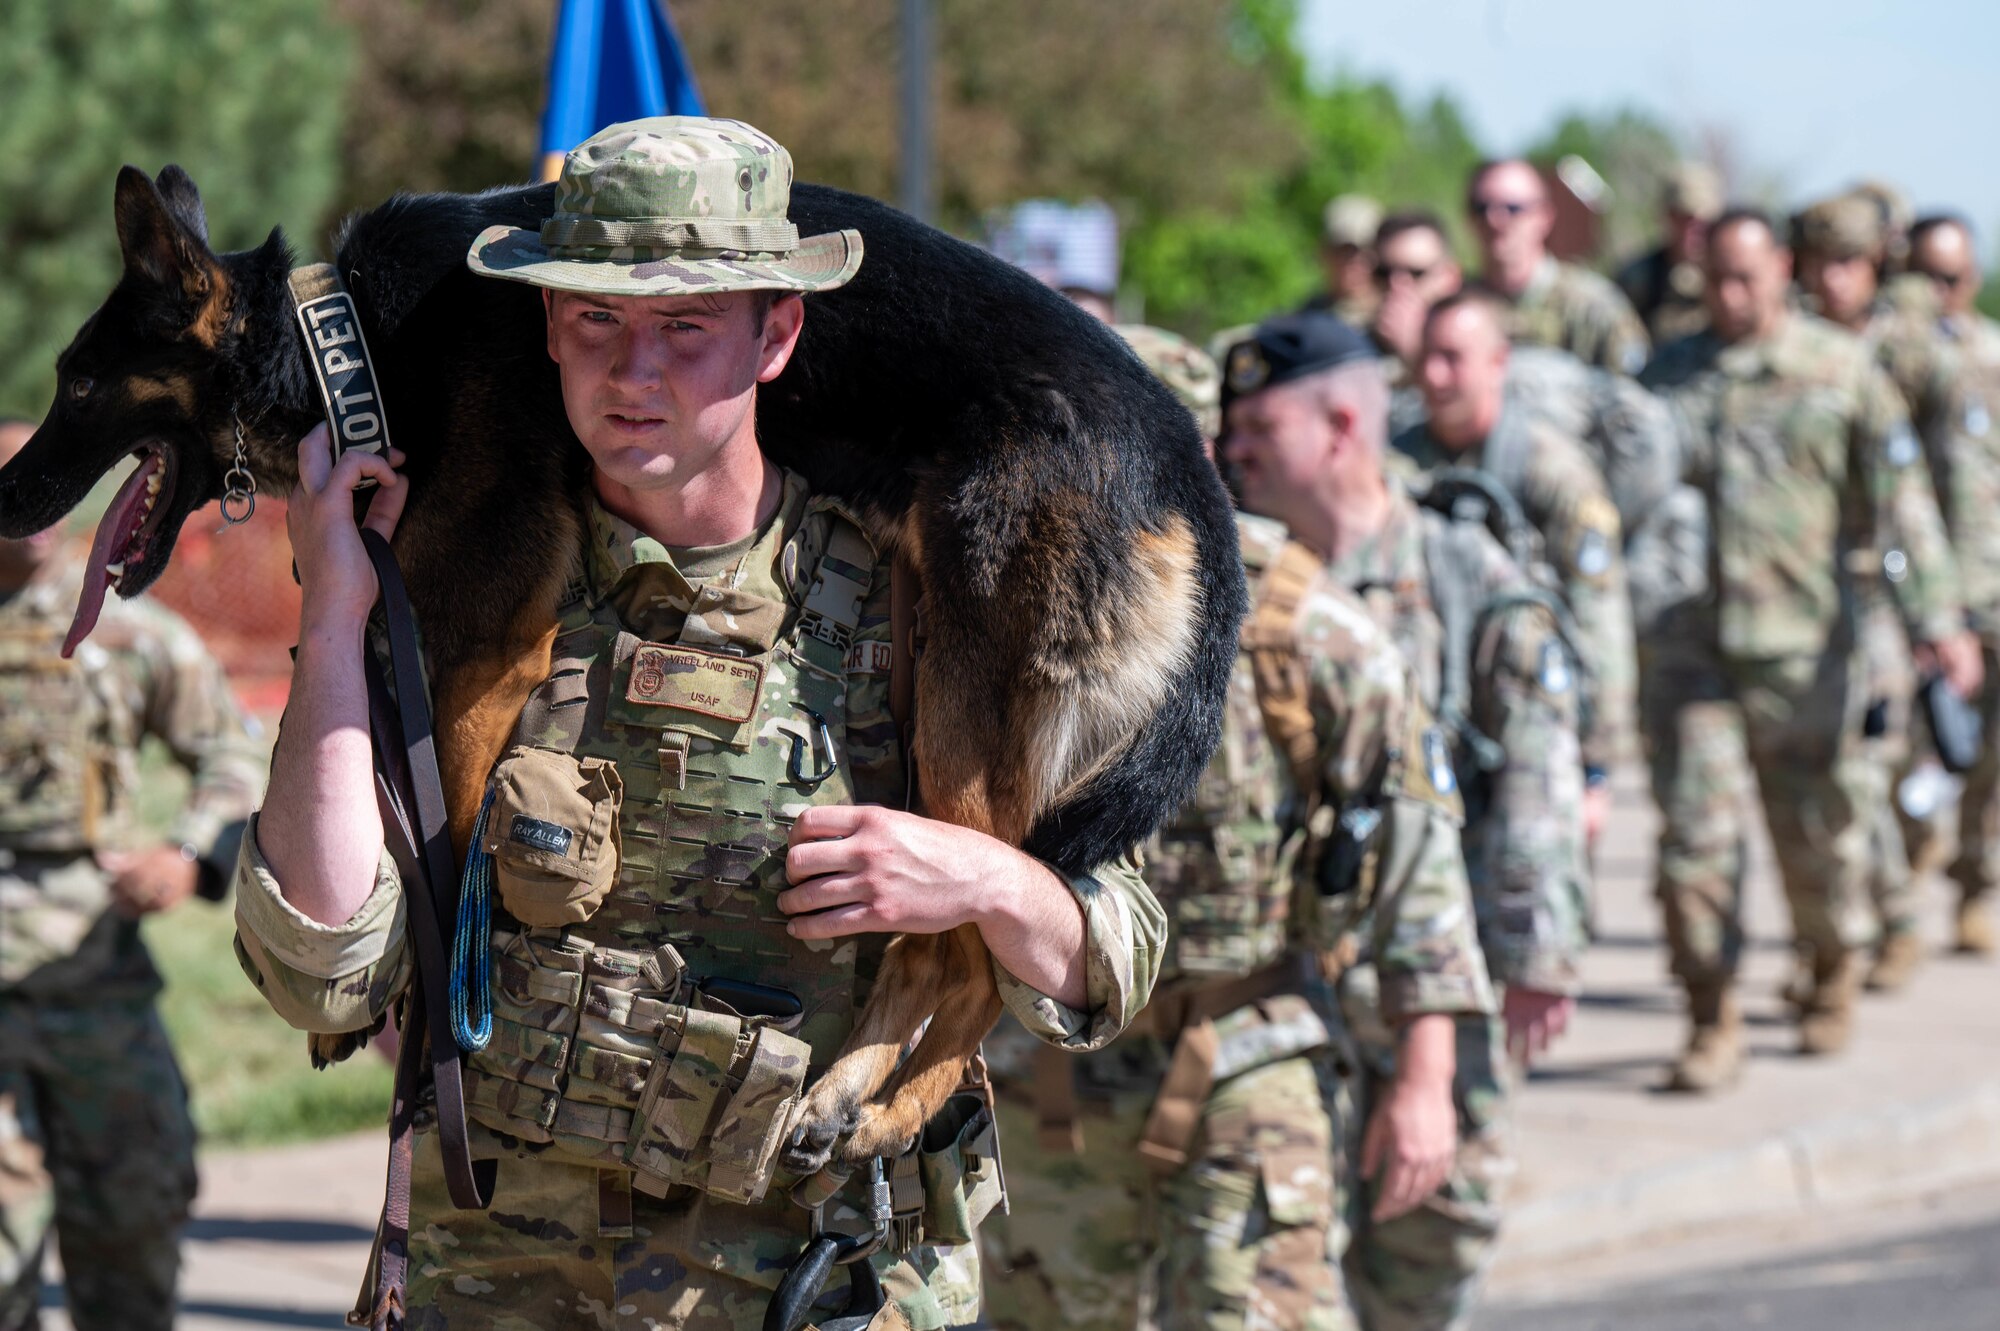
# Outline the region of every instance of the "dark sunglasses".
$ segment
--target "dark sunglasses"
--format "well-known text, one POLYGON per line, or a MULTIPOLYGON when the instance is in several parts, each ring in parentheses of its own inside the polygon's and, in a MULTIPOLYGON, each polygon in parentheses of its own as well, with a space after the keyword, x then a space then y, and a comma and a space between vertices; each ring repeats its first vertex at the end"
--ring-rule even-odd
POLYGON ((1378 262, 1373 269, 1373 275, 1376 282, 1386 288, 1396 276, 1402 276, 1414 283, 1421 282, 1437 265, 1418 267, 1378 262))
POLYGON ((1972 274, 1968 269, 1955 273, 1934 272, 1918 270, 1936 284, 1948 290, 1954 290, 1968 282, 1972 274))
POLYGON ((1474 216, 1484 218, 1489 217, 1496 211, 1508 218, 1517 218, 1529 212, 1532 206, 1530 203, 1510 200, 1488 200, 1472 199, 1467 202, 1467 211, 1474 216))

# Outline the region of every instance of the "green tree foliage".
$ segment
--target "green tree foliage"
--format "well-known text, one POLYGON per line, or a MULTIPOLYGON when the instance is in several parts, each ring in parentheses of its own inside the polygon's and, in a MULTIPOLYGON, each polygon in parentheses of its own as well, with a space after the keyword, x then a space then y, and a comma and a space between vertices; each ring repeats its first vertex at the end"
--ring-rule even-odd
MULTIPOLYGON (((1407 108, 1389 86, 1352 79, 1315 87, 1295 42, 1298 0, 1008 0, 933 0, 933 130, 939 222, 963 234, 977 234, 990 211, 1024 198, 1107 199, 1125 222, 1127 278, 1151 317, 1196 333, 1298 301, 1315 287, 1318 214, 1329 196, 1351 188, 1455 211, 1464 171, 1477 155, 1460 116, 1447 99, 1407 108)), ((552 0, 331 0, 362 48, 345 142, 344 206, 367 205, 396 189, 472 189, 521 178, 533 170, 552 0)), ((711 113, 752 121, 788 145, 805 178, 894 200, 898 196, 898 5, 885 0, 674 0, 668 5, 711 113)))
POLYGON ((6 0, 0 4, 0 409, 39 417, 53 392, 53 358, 110 289, 120 269, 111 208, 116 171, 126 162, 154 172, 170 161, 186 167, 201 188, 216 246, 235 249, 261 242, 272 225, 283 224, 309 250, 338 180, 337 143, 348 71, 348 42, 317 0, 6 0))
POLYGON ((1625 259, 1658 241, 1659 199, 1668 175, 1685 155, 1674 134, 1664 124, 1645 111, 1627 108, 1597 115, 1574 111, 1564 114, 1550 133, 1527 149, 1526 156, 1546 166, 1571 153, 1583 158, 1611 188, 1600 209, 1599 254, 1607 262, 1625 259))
POLYGON ((1126 248, 1127 271, 1146 300, 1147 318, 1195 333, 1248 321, 1303 300, 1321 284, 1317 257, 1321 212, 1328 199, 1343 192, 1365 193, 1399 207, 1430 206, 1455 225, 1466 172, 1481 156, 1455 104, 1443 96, 1408 107, 1390 84, 1343 75, 1323 85, 1312 78, 1296 41, 1297 0, 1243 0, 1237 10, 1233 50, 1273 82, 1279 115, 1299 146, 1280 170, 1255 179, 1247 189, 1215 193, 1191 210, 1137 210, 1126 248))
MULTIPOLYGON (((933 26, 934 173, 940 222, 960 231, 976 229, 987 211, 1026 197, 1106 198, 1128 216, 1190 211, 1249 189, 1258 177, 1296 161, 1301 146, 1264 69, 1231 49, 1231 0, 1124 0, 1113 5, 1070 0, 935 0, 933 26)), ((805 0, 749 6, 734 0, 676 0, 671 9, 711 113, 749 119, 788 145, 806 178, 893 199, 897 196, 899 7, 881 0, 805 0)))
POLYGON ((396 191, 475 190, 534 178, 547 62, 557 0, 328 0, 359 48, 341 148, 343 164, 340 211, 375 205, 396 191))

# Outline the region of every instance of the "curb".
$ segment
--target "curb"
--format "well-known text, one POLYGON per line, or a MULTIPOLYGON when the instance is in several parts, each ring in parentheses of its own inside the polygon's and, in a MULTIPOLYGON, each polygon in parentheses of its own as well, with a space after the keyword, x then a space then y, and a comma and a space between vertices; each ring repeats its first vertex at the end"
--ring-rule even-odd
POLYGON ((1806 1216, 1818 1209, 1905 1197, 2000 1174, 2000 1079, 1990 1079, 1950 1096, 1882 1111, 1844 1116, 1794 1128, 1751 1145, 1652 1169, 1601 1185, 1530 1200, 1505 1214, 1498 1258, 1511 1267, 1535 1266, 1732 1222, 1806 1216))

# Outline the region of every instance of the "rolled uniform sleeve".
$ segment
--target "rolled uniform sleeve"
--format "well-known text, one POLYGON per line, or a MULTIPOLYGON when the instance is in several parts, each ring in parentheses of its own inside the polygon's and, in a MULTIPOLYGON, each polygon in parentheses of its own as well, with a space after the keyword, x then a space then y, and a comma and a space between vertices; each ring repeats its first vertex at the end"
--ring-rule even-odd
POLYGON ((281 1018, 297 1029, 318 1034, 336 1034, 373 1029, 410 977, 405 908, 399 875, 386 850, 381 855, 373 891, 347 922, 333 927, 310 919, 291 905, 257 845, 254 817, 240 849, 234 879, 237 931, 235 945, 240 966, 281 1018))
POLYGON ((1078 1010, 1018 980, 995 960, 994 972, 1005 1007, 1026 1030, 1044 1042, 1077 1052, 1099 1049, 1123 1031, 1149 999, 1163 960, 1167 924, 1164 910, 1144 881, 1135 856, 1128 854, 1084 874, 1065 877, 1085 916, 1087 1010, 1078 1010))

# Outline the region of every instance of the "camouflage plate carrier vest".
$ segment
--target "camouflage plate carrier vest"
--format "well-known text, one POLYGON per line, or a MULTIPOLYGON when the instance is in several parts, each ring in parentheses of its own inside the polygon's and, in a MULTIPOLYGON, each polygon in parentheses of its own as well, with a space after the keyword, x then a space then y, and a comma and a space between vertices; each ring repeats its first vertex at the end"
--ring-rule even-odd
POLYGON ((789 825, 806 806, 866 802, 905 804, 901 763, 880 700, 886 695, 886 644, 852 642, 871 583, 888 570, 861 529, 838 508, 789 485, 781 517, 733 571, 707 580, 675 634, 646 641, 623 628, 620 611, 661 633, 660 601, 621 595, 599 602, 579 584, 565 600, 549 678, 533 693, 496 777, 484 831, 502 900, 493 937, 493 1039, 468 1059, 468 1115, 494 1132, 556 1148, 570 1162, 635 1169, 635 1186, 657 1195, 684 1184, 733 1201, 759 1202, 773 1181, 773 1155, 809 1069, 824 1069, 849 1033, 886 939, 793 940, 778 909, 789 825), (850 762, 849 746, 869 743, 872 725, 888 756, 869 763, 850 762), (569 772, 567 783, 546 781, 536 768, 569 772))
MULTIPOLYGON (((1321 805, 1317 731, 1311 713, 1295 623, 1300 604, 1322 565, 1310 551, 1289 541, 1280 523, 1238 514, 1239 543, 1250 586, 1251 611, 1243 627, 1240 658, 1231 676, 1222 742, 1202 775, 1195 793, 1160 833, 1149 855, 1147 880, 1171 918, 1168 958, 1160 982, 1237 980, 1279 960, 1298 939, 1294 913, 1302 863, 1311 859, 1336 812, 1321 805)), ((1342 921, 1312 930, 1333 939, 1345 931, 1342 921)), ((1344 904, 1358 918, 1367 903, 1358 897, 1344 904)))
POLYGON ((0 605, 0 850, 59 854, 80 853, 100 844, 111 801, 112 757, 98 730, 103 710, 86 671, 86 653, 99 650, 86 643, 75 658, 65 660, 60 653, 67 625, 59 615, 41 612, 35 587, 19 593, 12 604, 0 605))

